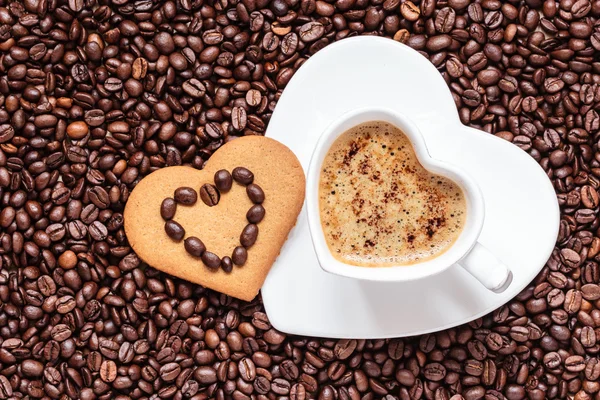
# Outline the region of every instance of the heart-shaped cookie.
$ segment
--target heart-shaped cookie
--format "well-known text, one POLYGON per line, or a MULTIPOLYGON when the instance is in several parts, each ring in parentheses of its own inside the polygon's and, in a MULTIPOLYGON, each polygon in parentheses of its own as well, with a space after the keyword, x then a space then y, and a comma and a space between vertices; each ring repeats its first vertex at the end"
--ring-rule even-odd
MULTIPOLYGON (((132 192, 125 207, 124 216, 125 231, 132 248, 142 260, 159 270, 249 302, 256 296, 290 231, 295 224, 304 200, 305 190, 305 179, 302 167, 294 154, 282 144, 269 138, 258 136, 249 136, 236 139, 226 144, 214 153, 202 171, 189 167, 177 166, 160 169, 141 180, 132 192), (215 173, 220 170, 232 171, 238 167, 248 168, 254 175, 254 182, 261 187, 265 195, 264 203, 265 215, 258 225, 259 233, 257 240, 248 250, 247 260, 242 267, 234 266, 231 272, 227 273, 221 269, 213 270, 205 266, 201 259, 186 252, 183 241, 173 240, 165 232, 165 221, 160 214, 161 204, 165 198, 173 197, 175 190, 181 187, 190 187, 198 191, 204 184, 214 184, 215 173)), ((196 237, 201 239, 207 249, 221 257, 230 256, 233 249, 240 245, 240 234, 248 223, 246 215, 253 203, 247 194, 245 185, 234 182, 232 188, 221 196, 217 205, 209 207, 201 200, 190 206, 178 205, 176 215, 177 222, 185 229, 185 237, 196 237)))

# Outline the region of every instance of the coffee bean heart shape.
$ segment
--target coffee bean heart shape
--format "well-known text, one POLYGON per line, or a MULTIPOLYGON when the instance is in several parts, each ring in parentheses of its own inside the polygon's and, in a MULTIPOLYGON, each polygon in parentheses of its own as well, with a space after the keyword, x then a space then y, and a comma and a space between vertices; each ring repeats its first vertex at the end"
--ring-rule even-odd
MULTIPOLYGON (((302 167, 294 154, 282 144, 269 138, 258 136, 240 137, 225 144, 212 155, 202 170, 181 166, 168 167, 155 171, 140 181, 130 195, 124 211, 124 226, 129 243, 140 259, 159 270, 249 302, 255 297, 295 223, 302 207, 305 193, 305 179, 302 167), (164 227, 165 223, 160 213, 161 202, 168 197, 172 197, 176 189, 183 187, 191 187, 198 191, 206 182, 213 182, 216 171, 223 170, 231 171, 240 166, 246 167, 254 173, 254 182, 263 189, 265 196, 263 204, 266 213, 260 224, 260 233, 256 241, 248 250, 248 258, 242 268, 234 267, 230 274, 220 269, 213 271, 205 267, 198 259, 187 252, 181 242, 176 241, 167 236, 164 227)), ((201 238, 207 249, 221 257, 231 255, 232 249, 240 245, 240 233, 248 223, 246 213, 253 203, 247 195, 245 186, 234 184, 230 191, 220 199, 217 205, 209 207, 202 201, 197 201, 194 205, 177 207, 177 220, 186 231, 186 235, 201 238)))
MULTIPOLYGON (((206 247, 200 238, 189 236, 183 241, 184 247, 188 253, 200 259, 205 266, 213 270, 221 268, 226 272, 231 272, 234 264, 240 267, 244 265, 247 259, 247 249, 254 245, 258 237, 258 225, 264 217, 266 211, 262 205, 265 199, 264 192, 261 187, 253 182, 254 176, 251 171, 243 167, 238 167, 233 170, 233 174, 224 169, 217 171, 214 177, 214 184, 210 183, 203 184, 200 189, 200 197, 204 204, 210 207, 216 206, 219 202, 222 194, 230 191, 234 181, 246 187, 246 193, 253 204, 249 209, 246 215, 248 222, 240 234, 240 245, 233 249, 230 256, 226 255, 221 258, 206 247)), ((180 187, 175 190, 173 197, 165 198, 161 204, 160 211, 161 216, 165 222, 165 233, 172 239, 176 241, 182 241, 186 235, 185 228, 175 220, 177 208, 194 205, 198 200, 198 193, 192 187, 180 187)))

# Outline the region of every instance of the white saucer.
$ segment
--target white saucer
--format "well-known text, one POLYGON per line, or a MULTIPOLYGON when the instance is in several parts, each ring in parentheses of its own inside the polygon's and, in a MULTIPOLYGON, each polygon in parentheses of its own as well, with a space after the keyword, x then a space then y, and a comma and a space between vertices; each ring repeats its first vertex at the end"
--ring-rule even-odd
POLYGON ((456 165, 469 172, 481 187, 486 205, 486 220, 479 241, 511 268, 514 278, 508 289, 503 294, 495 294, 487 290, 464 270, 456 265, 429 279, 407 283, 381 283, 353 280, 324 272, 318 264, 309 233, 305 207, 262 288, 262 296, 271 324, 280 331, 311 336, 345 338, 377 338, 410 336, 440 330, 468 322, 488 313, 507 302, 524 288, 542 268, 552 252, 558 234, 559 210, 554 190, 542 168, 526 153, 508 142, 477 130, 462 126, 450 135, 446 127, 461 124, 450 91, 435 67, 414 50, 389 39, 370 37, 356 37, 332 44, 308 60, 290 81, 277 105, 266 134, 290 147, 299 158, 306 172, 314 146, 320 134, 330 122, 343 113, 358 107, 375 106, 394 108, 412 118, 422 131, 431 156, 456 165))

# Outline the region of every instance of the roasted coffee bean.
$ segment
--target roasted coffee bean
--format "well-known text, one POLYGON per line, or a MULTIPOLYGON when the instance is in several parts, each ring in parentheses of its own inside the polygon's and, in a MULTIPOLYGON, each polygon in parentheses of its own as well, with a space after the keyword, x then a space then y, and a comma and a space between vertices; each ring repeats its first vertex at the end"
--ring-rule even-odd
POLYGON ((581 190, 581 200, 583 205, 589 209, 593 209, 597 207, 600 203, 600 199, 598 193, 596 189, 589 185, 584 185, 581 190))
POLYGON ((113 382, 117 376, 117 367, 115 362, 111 360, 106 360, 102 362, 99 371, 100 377, 104 382, 109 383, 113 382))
POLYGON ((177 208, 177 202, 172 198, 166 198, 162 201, 161 205, 160 214, 161 212, 161 217, 166 221, 171 220, 175 215, 177 208))
POLYGON ((201 257, 206 250, 204 243, 198 238, 192 236, 185 239, 184 244, 185 250, 190 254, 195 257, 201 257))
POLYGON ((249 223, 254 224, 258 224, 263 219, 265 215, 265 211, 264 207, 260 204, 254 204, 248 211, 246 215, 246 217, 249 223))
POLYGON ((14 129, 11 125, 7 124, 4 124, 0 125, 0 143, 4 143, 8 142, 13 138, 15 133, 14 129))
POLYGON ((582 296, 581 292, 577 290, 571 289, 565 294, 564 309, 570 314, 575 313, 580 310, 582 300, 582 296))
POLYGON ((301 26, 298 34, 300 38, 303 42, 312 42, 322 37, 325 32, 325 28, 321 23, 317 22, 309 22, 301 26))
POLYGON ((73 122, 67 126, 66 131, 67 135, 72 139, 78 140, 83 138, 88 135, 89 130, 88 125, 83 121, 77 121, 73 122))
MULTIPOLYGON (((193 188, 187 187, 181 187, 176 189, 174 193, 174 200, 178 203, 184 205, 192 205, 196 203, 197 199, 197 192, 193 188)), ((164 206, 164 201, 163 204, 164 206)))
POLYGON ((74 220, 76 221, 72 221, 67 224, 67 231, 70 237, 75 240, 80 240, 85 238, 87 234, 87 228, 83 222, 79 220, 74 220))
POLYGON ((51 331, 51 338, 57 342, 63 342, 71 337, 72 333, 72 330, 65 324, 59 324, 53 327, 51 331))
POLYGON ((191 78, 182 84, 182 88, 185 93, 194 98, 201 98, 206 93, 206 89, 204 85, 199 80, 195 78, 191 78))
POLYGON ((178 222, 170 220, 165 223, 165 231, 170 238, 174 240, 178 241, 182 240, 185 235, 185 230, 178 222))
POLYGON ((245 109, 241 107, 234 107, 231 112, 231 120, 233 128, 238 131, 242 131, 247 125, 248 121, 247 117, 247 113, 245 109))
POLYGON ((209 268, 213 270, 214 270, 218 269, 221 264, 221 259, 215 254, 209 251, 204 251, 201 257, 204 264, 209 268))
POLYGON ((581 289, 582 297, 586 300, 590 301, 594 301, 600 299, 600 285, 596 284, 586 284, 581 287, 581 289))
POLYGON ((401 15, 407 20, 413 22, 417 20, 419 18, 420 14, 420 9, 413 2, 409 0, 401 4, 400 9, 401 15))
POLYGON ((265 199, 265 195, 261 187, 256 184, 252 183, 246 187, 246 191, 248 196, 253 203, 257 204, 261 204, 263 203, 265 199))
POLYGON ((216 140, 220 139, 223 135, 223 129, 221 125, 215 122, 210 122, 205 126, 205 131, 209 138, 216 140))
POLYGON ((231 258, 233 263, 234 264, 238 266, 243 266, 245 263, 247 259, 248 255, 246 248, 241 246, 237 246, 233 251, 231 258))
POLYGON ((240 184, 244 185, 248 185, 252 183, 254 179, 254 177, 253 173, 249 170, 243 167, 237 167, 233 170, 232 175, 233 179, 240 184))
POLYGON ((434 381, 439 381, 443 379, 446 375, 446 368, 442 364, 436 363, 432 363, 425 366, 423 372, 424 376, 429 380, 434 381))
POLYGON ((573 355, 575 356, 570 356, 565 359, 564 361, 564 365, 567 370, 567 371, 574 372, 579 372, 584 370, 585 368, 585 361, 583 357, 578 355, 573 355))
POLYGON ((338 341, 334 347, 334 353, 337 359, 344 360, 348 358, 352 355, 356 348, 358 344, 356 340, 343 339, 338 341))
POLYGON ((220 199, 220 193, 218 189, 214 185, 208 184, 204 184, 200 189, 200 197, 205 204, 210 207, 214 206, 218 204, 220 199))
POLYGON ((441 33, 449 33, 452 29, 454 25, 455 21, 456 13, 453 9, 449 7, 445 7, 439 11, 436 17, 434 22, 436 30, 441 33))
POLYGON ((88 232, 93 240, 99 241, 103 241, 107 239, 109 233, 107 227, 99 221, 95 221, 90 224, 90 225, 88 229, 88 232))
POLYGON ((226 192, 230 190, 232 186, 233 181, 232 176, 227 170, 220 170, 215 173, 214 180, 216 188, 221 192, 226 192))
POLYGON ((221 260, 221 267, 224 271, 228 273, 232 271, 233 269, 233 264, 232 259, 228 256, 224 256, 221 260))
POLYGON ((246 249, 252 246, 256 242, 258 235, 258 226, 255 224, 248 224, 243 230, 240 236, 240 244, 246 249))
POLYGON ((171 382, 175 381, 181 372, 181 368, 179 364, 174 362, 172 362, 164 365, 160 368, 159 373, 161 379, 166 382, 171 382))
POLYGON ((105 121, 105 114, 102 110, 98 109, 93 109, 85 112, 84 116, 84 120, 87 125, 91 127, 97 127, 102 125, 105 121))

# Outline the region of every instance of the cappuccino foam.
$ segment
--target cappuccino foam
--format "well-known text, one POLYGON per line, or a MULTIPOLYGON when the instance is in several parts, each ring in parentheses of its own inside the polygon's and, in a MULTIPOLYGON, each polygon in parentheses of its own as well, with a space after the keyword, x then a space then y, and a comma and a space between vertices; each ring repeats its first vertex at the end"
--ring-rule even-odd
POLYGON ((462 231, 466 218, 466 203, 464 194, 459 186, 450 179, 427 171, 419 162, 409 139, 399 128, 382 121, 371 121, 352 128, 345 132, 333 143, 322 165, 319 188, 319 203, 322 226, 329 249, 338 260, 348 264, 373 267, 412 264, 435 258, 451 247, 462 231))

